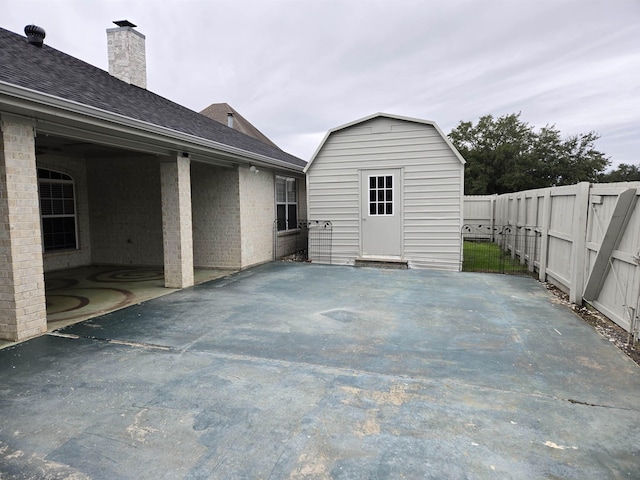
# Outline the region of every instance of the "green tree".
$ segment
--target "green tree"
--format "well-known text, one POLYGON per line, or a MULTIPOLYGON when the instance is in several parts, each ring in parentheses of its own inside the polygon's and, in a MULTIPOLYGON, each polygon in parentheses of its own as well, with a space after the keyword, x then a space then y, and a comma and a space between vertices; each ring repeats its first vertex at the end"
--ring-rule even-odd
POLYGON ((617 169, 613 170, 609 172, 603 173, 598 176, 598 181, 602 183, 619 182, 640 181, 640 166, 622 163, 618 165, 617 169))
POLYGON ((495 118, 490 115, 482 116, 476 124, 461 121, 448 136, 467 162, 465 172, 465 194, 483 194, 504 193, 551 186, 573 184, 582 181, 596 181, 609 162, 605 155, 594 148, 594 143, 599 137, 593 132, 575 135, 562 139, 559 129, 548 125, 536 132, 529 124, 521 120, 519 113, 495 118))

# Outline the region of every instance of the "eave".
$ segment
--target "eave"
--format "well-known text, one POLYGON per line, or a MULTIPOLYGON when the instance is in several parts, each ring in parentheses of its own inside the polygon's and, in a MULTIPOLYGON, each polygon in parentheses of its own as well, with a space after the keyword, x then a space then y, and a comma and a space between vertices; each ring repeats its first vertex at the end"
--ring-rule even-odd
POLYGON ((35 119, 37 132, 42 133, 81 139, 99 144, 114 146, 157 155, 173 155, 185 152, 195 161, 228 166, 243 164, 302 174, 303 168, 280 160, 207 139, 76 102, 5 82, 0 81, 0 111, 35 119))

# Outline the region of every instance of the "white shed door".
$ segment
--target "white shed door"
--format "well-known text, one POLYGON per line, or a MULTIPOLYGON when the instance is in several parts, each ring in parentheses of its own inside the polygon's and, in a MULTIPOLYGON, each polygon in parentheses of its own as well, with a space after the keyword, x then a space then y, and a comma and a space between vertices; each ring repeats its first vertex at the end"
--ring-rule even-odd
POLYGON ((362 215, 361 232, 362 256, 398 257, 402 256, 402 236, 401 169, 390 169, 388 170, 367 170, 361 171, 362 201, 361 209, 362 215))

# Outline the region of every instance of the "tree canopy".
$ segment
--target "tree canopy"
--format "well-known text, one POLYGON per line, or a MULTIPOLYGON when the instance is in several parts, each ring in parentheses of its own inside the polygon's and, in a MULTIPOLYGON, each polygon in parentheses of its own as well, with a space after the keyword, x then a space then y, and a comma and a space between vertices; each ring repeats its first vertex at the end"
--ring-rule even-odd
POLYGON ((619 182, 640 181, 640 166, 627 164, 622 163, 618 165, 617 169, 599 175, 598 181, 602 183, 619 182))
POLYGON ((496 118, 491 115, 482 116, 476 124, 462 121, 450 132, 449 137, 466 161, 465 176, 465 194, 498 194, 545 187, 574 184, 583 181, 596 182, 603 173, 609 162, 603 153, 595 149, 594 142, 600 137, 594 132, 573 135, 563 138, 555 125, 547 125, 536 132, 532 126, 521 120, 519 113, 506 115, 496 118))

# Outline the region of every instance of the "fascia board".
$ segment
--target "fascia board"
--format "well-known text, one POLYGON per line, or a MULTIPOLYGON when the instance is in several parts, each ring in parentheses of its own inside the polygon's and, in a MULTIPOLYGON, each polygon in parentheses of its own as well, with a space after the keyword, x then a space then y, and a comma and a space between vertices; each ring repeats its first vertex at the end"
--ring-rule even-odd
POLYGON ((323 139, 318 146, 315 151, 308 163, 305 166, 303 172, 306 174, 310 168, 314 161, 317 156, 328 139, 330 135, 333 132, 329 131, 325 135, 323 139))
POLYGON ((0 80, 0 105, 5 103, 29 112, 38 113, 52 116, 62 123, 66 121, 78 123, 102 130, 106 129, 120 133, 126 133, 135 137, 144 139, 150 143, 158 142, 165 146, 169 145, 178 150, 189 150, 196 149, 202 154, 224 155, 233 158, 236 162, 253 164, 265 167, 277 167, 288 171, 301 172, 304 167, 292 165, 286 162, 242 149, 136 119, 119 114, 22 87, 21 87, 0 80))

